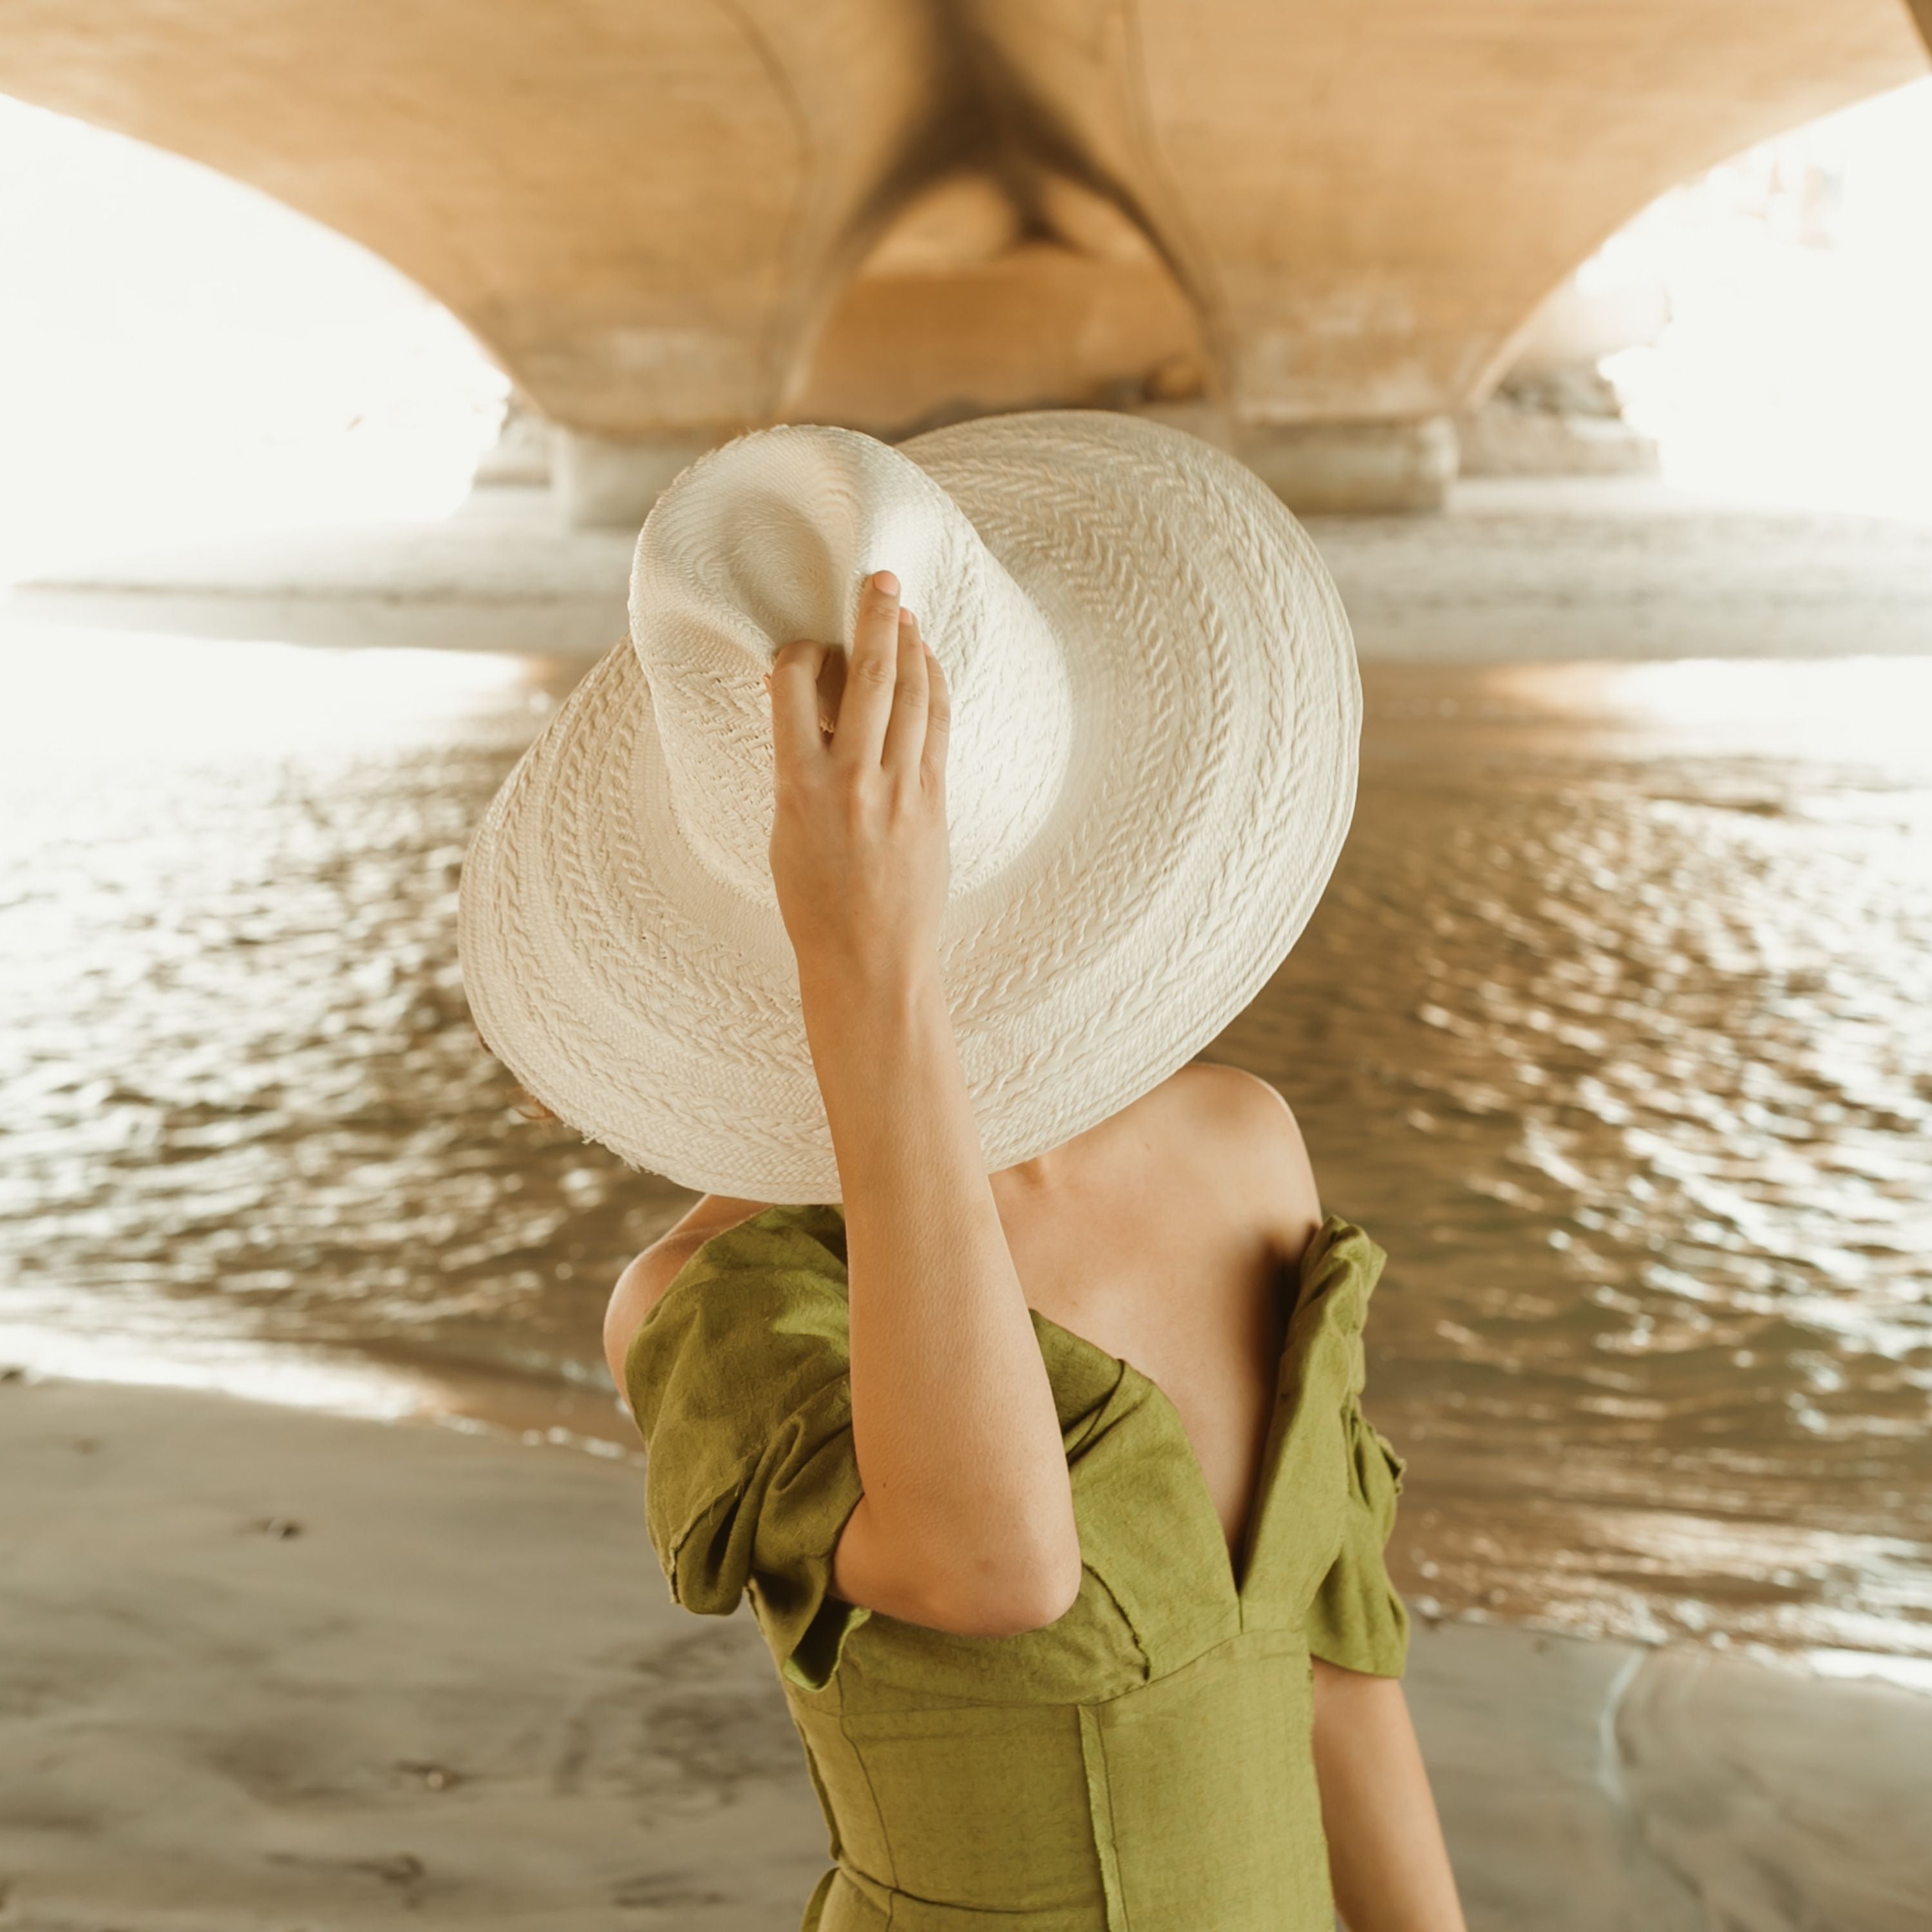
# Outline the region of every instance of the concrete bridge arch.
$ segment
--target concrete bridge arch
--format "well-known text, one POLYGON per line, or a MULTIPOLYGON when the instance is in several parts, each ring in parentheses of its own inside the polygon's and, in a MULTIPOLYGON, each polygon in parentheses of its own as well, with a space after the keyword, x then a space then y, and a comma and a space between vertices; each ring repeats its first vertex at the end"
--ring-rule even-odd
POLYGON ((1234 446, 1294 500, 1328 474, 1396 502, 1442 471, 1443 420, 1480 399, 1541 299, 1629 216, 1676 182, 1761 139, 1924 73, 1926 48, 1897 0, 623 0, 481 7, 446 0, 340 0, 316 9, 242 0, 0 0, 0 90, 188 156, 265 190, 383 256, 457 314, 568 441, 580 514, 623 516, 700 448, 748 424, 814 415, 893 434, 952 411, 1060 401, 1214 410, 1234 446))

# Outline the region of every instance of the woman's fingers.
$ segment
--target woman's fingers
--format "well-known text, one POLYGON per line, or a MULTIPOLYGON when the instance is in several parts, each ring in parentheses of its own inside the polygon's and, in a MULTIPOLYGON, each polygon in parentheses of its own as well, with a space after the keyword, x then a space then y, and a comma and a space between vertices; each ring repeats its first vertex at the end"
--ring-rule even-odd
POLYGON ((928 702, 928 654, 914 614, 902 607, 899 613, 896 679, 882 755, 884 766, 911 778, 917 775, 924 747, 928 702))
POLYGON ((854 639, 832 742, 833 755, 839 762, 874 766, 880 761, 896 682, 898 652, 899 584, 891 572, 880 570, 868 578, 861 592, 854 639))
POLYGON ((879 572, 862 588, 853 644, 847 654, 822 644, 800 640, 781 648, 765 680, 772 699, 775 755, 780 770, 804 770, 829 754, 844 764, 883 764, 902 772, 943 772, 946 730, 950 718, 943 676, 919 629, 916 616, 900 606, 898 581, 890 572, 879 572))
POLYGON ((791 643, 778 653, 766 682, 772 694, 776 776, 770 857, 780 910, 806 980, 875 964, 892 970, 931 966, 946 902, 950 870, 943 777, 947 710, 944 680, 910 613, 902 618, 898 582, 883 571, 862 586, 851 646, 791 643), (832 711, 828 741, 821 729, 830 695, 832 711))
POLYGON ((771 695, 775 758, 778 773, 807 769, 826 756, 826 740, 820 729, 819 677, 830 648, 819 642, 802 640, 788 644, 778 652, 765 680, 771 695))

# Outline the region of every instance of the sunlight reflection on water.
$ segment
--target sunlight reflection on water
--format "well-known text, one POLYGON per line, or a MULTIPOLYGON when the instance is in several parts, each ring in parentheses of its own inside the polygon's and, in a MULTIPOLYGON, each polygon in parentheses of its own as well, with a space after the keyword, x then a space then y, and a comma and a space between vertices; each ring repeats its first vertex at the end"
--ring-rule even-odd
POLYGON ((1932 712, 1932 664, 1707 664, 1380 671, 1372 676, 1361 802, 1342 868, 1300 948, 1216 1050, 1276 1079, 1302 1114, 1331 1202, 1391 1230, 1390 1280, 1378 1300, 1371 1397, 1414 1464, 1405 1580, 1416 1598, 1594 1629, 1932 1650, 1932 1318, 1925 1263, 1932 1242, 1932 755, 1918 722, 1932 712))
MULTIPOLYGON (((1335 882, 1300 947, 1212 1053, 1276 1079, 1300 1115, 1330 1205, 1362 1221, 1392 1255, 1372 1328, 1371 1412, 1412 1459, 1398 1570, 1416 1606, 1621 1632, 1932 1656, 1932 663, 1858 662, 1373 669, 1356 826, 1335 882)), ((576 668, 460 654, 350 652, 14 631, 0 645, 0 990, 7 999, 0 1355, 64 1372, 172 1380, 391 1413, 415 1390, 519 1428, 623 1439, 597 1347, 602 1304, 617 1270, 688 1198, 554 1126, 520 1120, 509 1080, 481 1053, 464 1006, 453 941, 457 874, 475 818, 576 668)))

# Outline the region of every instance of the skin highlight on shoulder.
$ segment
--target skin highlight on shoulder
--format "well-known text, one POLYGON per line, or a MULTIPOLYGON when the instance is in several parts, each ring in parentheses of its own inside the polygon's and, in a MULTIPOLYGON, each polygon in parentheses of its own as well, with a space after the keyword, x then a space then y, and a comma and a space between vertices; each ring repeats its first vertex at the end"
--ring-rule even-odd
POLYGON ((1296 1265, 1324 1217, 1310 1156, 1288 1102, 1270 1082, 1243 1069, 1220 1063, 1197 1060, 1183 1068, 1155 1092, 1166 1100, 1189 1160, 1225 1185, 1250 1210, 1283 1263, 1296 1265))
POLYGON ((606 1359, 621 1397, 624 1389, 626 1358, 635 1334, 686 1264, 706 1240, 756 1214, 772 1204, 706 1194, 624 1269, 614 1289, 604 1319, 603 1340, 606 1359))

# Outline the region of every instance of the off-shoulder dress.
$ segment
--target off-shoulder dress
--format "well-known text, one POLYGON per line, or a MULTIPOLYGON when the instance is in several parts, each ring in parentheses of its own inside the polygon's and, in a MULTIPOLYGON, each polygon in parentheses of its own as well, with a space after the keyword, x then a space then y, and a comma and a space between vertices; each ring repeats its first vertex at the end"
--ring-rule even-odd
POLYGON ((1032 1316, 1062 1426, 1084 1567, 1078 1599, 1053 1624, 1011 1637, 958 1637, 845 1604, 830 1593, 831 1551, 862 1490, 850 1427, 844 1225, 838 1206, 775 1206, 706 1242, 681 1270, 636 1334, 626 1360, 627 1393, 646 1447, 646 1525, 676 1603, 697 1613, 729 1614, 748 1591, 797 1729, 828 1830, 830 1865, 804 1909, 804 1932, 1331 1932, 1334 1909, 1311 1749, 1312 1658, 1388 1677, 1403 1672, 1408 1622, 1383 1563, 1404 1465, 1362 1414, 1362 1323, 1385 1256, 1359 1228, 1331 1216, 1282 1288, 1293 1295, 1259 1486, 1237 1566, 1179 1413, 1151 1378, 1034 1310, 1032 1316))

